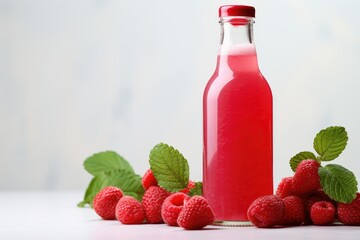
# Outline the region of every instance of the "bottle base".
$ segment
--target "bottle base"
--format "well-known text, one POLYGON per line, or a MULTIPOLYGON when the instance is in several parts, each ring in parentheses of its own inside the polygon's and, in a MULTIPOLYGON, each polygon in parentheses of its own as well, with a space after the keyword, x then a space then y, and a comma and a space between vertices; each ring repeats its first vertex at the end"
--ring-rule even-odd
POLYGON ((236 227, 249 227, 254 225, 249 221, 227 221, 217 220, 213 222, 213 225, 219 226, 236 227))

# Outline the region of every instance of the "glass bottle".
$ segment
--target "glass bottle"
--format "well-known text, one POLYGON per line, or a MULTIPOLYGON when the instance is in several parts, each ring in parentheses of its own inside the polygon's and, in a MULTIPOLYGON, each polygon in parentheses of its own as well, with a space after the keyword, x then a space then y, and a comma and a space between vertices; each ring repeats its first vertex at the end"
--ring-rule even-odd
POLYGON ((215 224, 222 225, 248 225, 247 210, 252 201, 261 196, 273 194, 273 162, 272 97, 271 89, 259 70, 253 36, 253 27, 255 15, 255 8, 250 6, 232 5, 219 7, 219 12, 221 31, 221 40, 216 69, 206 86, 203 97, 203 141, 204 145, 203 160, 203 189, 205 198, 209 201, 215 215, 215 224))

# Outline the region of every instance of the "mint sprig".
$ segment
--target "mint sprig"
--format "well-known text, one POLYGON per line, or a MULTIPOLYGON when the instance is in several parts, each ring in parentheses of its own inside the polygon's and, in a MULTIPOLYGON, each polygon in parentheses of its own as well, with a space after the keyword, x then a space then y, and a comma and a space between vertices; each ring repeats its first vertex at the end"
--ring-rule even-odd
POLYGON ((313 143, 313 146, 315 150, 319 155, 319 160, 324 161, 329 161, 333 160, 338 157, 345 148, 346 147, 348 138, 347 133, 344 127, 341 127, 338 126, 334 127, 329 127, 325 129, 320 131, 316 136, 313 143))
MULTIPOLYGON (((290 163, 291 169, 295 172, 298 165, 301 161, 308 159, 317 160, 319 163, 331 161, 337 158, 343 151, 347 145, 348 135, 344 127, 338 126, 332 126, 318 132, 314 139, 313 146, 318 156, 313 153, 308 151, 304 151, 297 154, 290 159, 290 163)), ((326 194, 331 198, 338 202, 349 203, 356 197, 356 193, 358 190, 356 177, 351 171, 340 165, 336 164, 328 164, 328 165, 319 167, 318 174, 319 172, 321 186, 326 194)))
POLYGON ((321 185, 323 188, 324 192, 328 194, 332 199, 338 202, 346 203, 350 203, 356 196, 357 188, 357 182, 354 174, 349 170, 345 168, 340 165, 334 164, 329 164, 324 167, 319 167, 318 171, 320 178, 321 185))
POLYGON ((87 158, 84 162, 84 167, 88 172, 94 176, 101 174, 106 171, 108 172, 109 171, 121 169, 134 173, 134 171, 129 162, 117 153, 113 151, 107 151, 103 152, 100 152, 93 155, 87 158))
POLYGON ((80 202, 78 203, 78 207, 84 207, 88 204, 92 207, 93 199, 95 197, 96 193, 102 189, 103 184, 101 180, 98 179, 101 177, 93 177, 90 183, 85 192, 84 199, 80 202))
POLYGON ((181 153, 173 147, 163 143, 159 143, 151 150, 149 158, 150 167, 159 185, 160 186, 170 192, 176 192, 186 188, 188 184, 189 180, 189 166, 187 161, 181 153))
MULTIPOLYGON (((84 167, 93 177, 88 186, 85 192, 83 200, 78 204, 79 208, 88 205, 92 206, 92 203, 95 196, 100 190, 106 186, 114 186, 120 188, 125 195, 133 196, 135 199, 141 200, 144 193, 144 189, 142 185, 142 178, 136 174, 128 161, 117 153, 113 151, 106 151, 97 153, 91 156, 84 161, 84 167)), ((160 187, 161 187, 170 192, 175 192, 186 189, 188 187, 189 177, 189 167, 188 162, 180 152, 171 146, 163 143, 159 143, 150 151, 150 167, 160 187)), ((202 195, 202 182, 196 182, 195 187, 190 190, 189 196, 202 195)))
POLYGON ((88 204, 92 206, 93 199, 100 190, 106 186, 112 186, 119 187, 123 191, 124 195, 132 196, 139 200, 141 200, 144 190, 141 183, 141 177, 135 174, 133 169, 126 159, 122 157, 114 151, 106 151, 97 153, 86 159, 84 163, 84 167, 93 177, 86 190, 84 195, 84 199, 77 205, 82 208, 88 204))

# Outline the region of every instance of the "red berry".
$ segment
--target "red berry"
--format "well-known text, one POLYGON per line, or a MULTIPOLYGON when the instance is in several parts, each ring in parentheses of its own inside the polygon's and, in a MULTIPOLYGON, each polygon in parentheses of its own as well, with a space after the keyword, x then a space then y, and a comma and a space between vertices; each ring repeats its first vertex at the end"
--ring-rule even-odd
POLYGON ((310 195, 304 199, 304 204, 306 216, 306 221, 304 221, 308 224, 310 224, 312 223, 310 215, 311 208, 314 203, 322 201, 326 201, 331 202, 334 204, 336 203, 332 200, 330 198, 323 190, 318 190, 310 195))
POLYGON ((332 224, 335 220, 335 216, 336 210, 334 206, 331 202, 324 201, 320 201, 313 204, 311 208, 310 214, 312 222, 316 225, 328 225, 332 224))
POLYGON ((292 190, 292 177, 285 177, 287 178, 283 178, 279 184, 276 191, 276 195, 277 195, 281 198, 285 198, 285 197, 293 195, 292 190))
POLYGON ((142 178, 142 184, 145 190, 147 190, 152 186, 158 186, 158 183, 154 176, 152 171, 151 170, 150 168, 149 171, 148 169, 142 178))
POLYGON ((188 200, 191 198, 189 196, 184 193, 180 192, 173 194, 166 198, 162 206, 161 214, 163 219, 165 223, 171 226, 177 226, 177 220, 179 215, 182 210, 184 205, 184 201, 188 200))
POLYGON ((195 182, 191 180, 190 179, 187 186, 188 187, 179 191, 182 192, 186 194, 187 194, 189 193, 191 189, 195 188, 195 182))
POLYGON ((305 219, 305 213, 303 200, 300 197, 296 196, 289 196, 282 199, 285 205, 285 214, 283 218, 282 225, 301 225, 304 223, 305 219))
POLYGON ((320 189, 320 178, 318 173, 318 169, 320 165, 317 161, 309 159, 310 160, 305 160, 301 161, 297 167, 294 175, 292 181, 292 190, 295 195, 301 195, 308 194, 314 192, 319 189, 320 189))
POLYGON ((143 197, 142 202, 145 212, 147 222, 150 223, 162 223, 163 221, 161 215, 161 211, 162 205, 165 199, 170 195, 168 192, 161 188, 157 186, 151 186, 145 193, 143 197))
POLYGON ((360 225, 360 193, 357 193, 355 198, 350 204, 338 203, 337 210, 337 214, 339 221, 345 224, 346 225, 360 225))
POLYGON ((97 193, 93 201, 93 207, 96 213, 101 217, 106 220, 111 220, 116 219, 115 214, 115 209, 118 202, 122 197, 123 195, 122 191, 119 188, 111 186, 107 186, 97 193))
POLYGON ((268 195, 256 199, 250 206, 247 211, 247 215, 249 219, 255 226, 263 228, 270 227, 280 224, 282 222, 285 212, 285 205, 279 196, 273 195, 268 195))
POLYGON ((200 196, 195 196, 186 201, 182 211, 180 213, 177 220, 178 225, 183 228, 189 230, 201 229, 207 225, 212 224, 214 220, 214 215, 212 210, 208 202, 204 197, 200 196))
POLYGON ((130 196, 123 196, 119 201, 116 206, 115 213, 116 217, 121 223, 126 224, 139 224, 144 222, 145 218, 145 213, 142 204, 134 198, 130 196))

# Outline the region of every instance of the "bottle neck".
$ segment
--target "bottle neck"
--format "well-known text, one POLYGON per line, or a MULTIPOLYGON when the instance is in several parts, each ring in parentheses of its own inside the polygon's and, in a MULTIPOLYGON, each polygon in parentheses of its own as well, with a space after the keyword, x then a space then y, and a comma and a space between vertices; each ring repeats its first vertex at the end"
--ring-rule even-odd
POLYGON ((254 44, 253 31, 253 26, 254 22, 253 18, 241 17, 228 17, 224 18, 221 18, 219 24, 220 22, 221 30, 221 43, 220 41, 221 46, 228 46, 242 44, 246 45, 250 44, 254 44))
POLYGON ((220 19, 221 34, 218 61, 217 65, 218 69, 227 69, 227 65, 232 72, 247 71, 258 71, 258 67, 257 58, 253 35, 253 26, 254 22, 253 18, 243 17, 227 17, 220 19))

